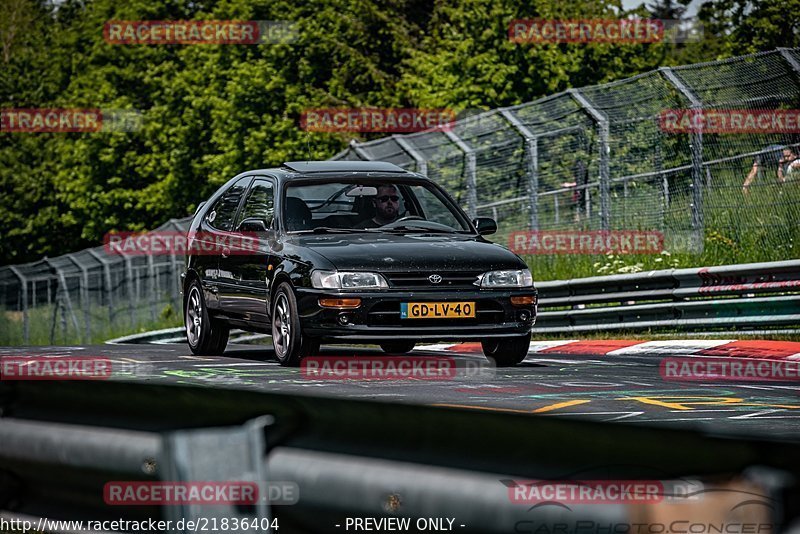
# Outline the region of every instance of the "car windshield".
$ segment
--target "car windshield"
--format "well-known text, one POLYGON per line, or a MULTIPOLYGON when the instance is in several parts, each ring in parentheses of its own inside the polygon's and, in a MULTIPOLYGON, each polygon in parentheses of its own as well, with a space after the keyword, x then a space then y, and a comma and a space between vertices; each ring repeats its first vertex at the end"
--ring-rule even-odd
POLYGON ((380 181, 358 182, 336 180, 326 181, 315 180, 311 182, 292 183, 287 187, 283 213, 286 230, 290 232, 365 232, 430 233, 472 233, 467 219, 438 188, 423 182, 380 181))

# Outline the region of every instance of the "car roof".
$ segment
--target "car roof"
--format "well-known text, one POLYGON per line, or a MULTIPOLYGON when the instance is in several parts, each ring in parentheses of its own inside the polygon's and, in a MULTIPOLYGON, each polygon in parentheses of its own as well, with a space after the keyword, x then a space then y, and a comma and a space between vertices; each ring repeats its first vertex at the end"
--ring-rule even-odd
POLYGON ((406 173, 407 171, 391 163, 380 161, 305 161, 301 162, 287 162, 282 165, 296 172, 304 174, 334 172, 370 172, 393 173, 406 173))
POLYGON ((302 162, 285 162, 282 167, 266 169, 254 169, 243 172, 233 178, 230 182, 248 175, 269 174, 282 181, 300 179, 327 178, 337 174, 341 175, 346 174, 363 175, 358 178, 367 178, 384 179, 392 177, 397 177, 423 179, 427 178, 412 171, 406 170, 391 163, 379 161, 306 161, 302 162))

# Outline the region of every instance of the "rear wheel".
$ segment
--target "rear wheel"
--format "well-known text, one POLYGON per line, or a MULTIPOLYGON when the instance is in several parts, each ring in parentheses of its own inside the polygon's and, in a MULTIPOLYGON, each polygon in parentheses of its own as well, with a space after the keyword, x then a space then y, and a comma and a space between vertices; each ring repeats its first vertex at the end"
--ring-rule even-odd
POLYGON ((272 339, 276 357, 282 366, 298 366, 302 358, 319 352, 320 345, 319 340, 303 334, 297 309, 297 303, 291 286, 287 283, 282 283, 277 290, 273 299, 272 318, 272 339))
POLYGON ((410 352, 415 346, 415 342, 411 341, 390 341, 379 344, 381 348, 385 353, 404 354, 410 352))
POLYGON ((497 367, 506 367, 513 366, 523 361, 527 355, 530 347, 530 343, 531 333, 523 336, 517 336, 504 338, 488 339, 481 342, 482 348, 485 356, 490 360, 494 362, 497 367))
POLYGON ((199 355, 219 355, 223 354, 227 344, 229 335, 229 327, 221 321, 211 318, 206 307, 200 282, 196 280, 190 284, 185 305, 185 326, 188 344, 193 353, 199 355))

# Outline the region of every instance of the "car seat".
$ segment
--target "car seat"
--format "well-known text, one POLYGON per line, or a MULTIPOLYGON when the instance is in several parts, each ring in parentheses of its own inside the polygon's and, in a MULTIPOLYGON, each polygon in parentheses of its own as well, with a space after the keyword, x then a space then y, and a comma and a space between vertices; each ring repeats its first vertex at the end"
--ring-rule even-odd
POLYGON ((286 197, 285 215, 286 231, 298 231, 311 229, 313 227, 312 214, 311 210, 302 199, 294 197, 286 197))

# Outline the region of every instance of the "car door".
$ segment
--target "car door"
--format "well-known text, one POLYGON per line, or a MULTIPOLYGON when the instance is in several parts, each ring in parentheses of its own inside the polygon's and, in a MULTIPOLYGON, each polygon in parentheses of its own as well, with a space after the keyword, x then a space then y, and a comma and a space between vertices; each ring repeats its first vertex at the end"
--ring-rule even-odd
POLYGON ((269 288, 271 273, 268 266, 273 255, 271 250, 267 231, 273 228, 275 209, 275 183, 272 178, 265 176, 256 176, 247 193, 245 201, 237 217, 236 228, 237 239, 231 243, 231 254, 226 258, 221 258, 222 265, 236 283, 236 288, 222 304, 224 313, 252 323, 267 323, 267 292, 269 288))
POLYGON ((245 176, 238 180, 223 193, 215 202, 204 218, 202 237, 205 243, 202 252, 210 268, 212 263, 214 268, 209 271, 211 274, 209 286, 212 294, 217 296, 215 306, 225 314, 226 302, 230 300, 236 292, 238 284, 225 260, 230 256, 229 245, 232 241, 234 225, 246 192, 249 185, 252 180, 252 176, 245 176))

